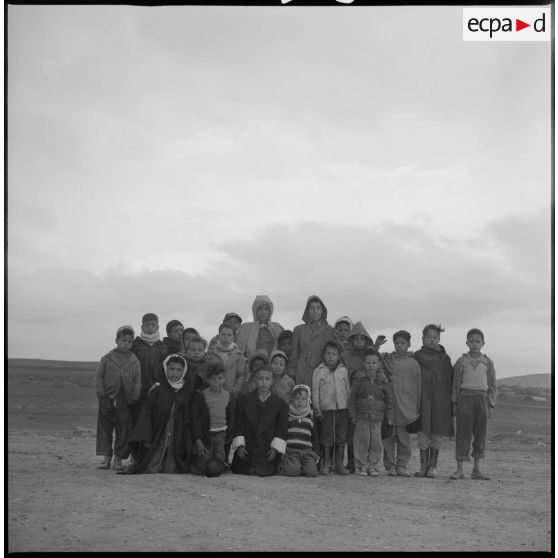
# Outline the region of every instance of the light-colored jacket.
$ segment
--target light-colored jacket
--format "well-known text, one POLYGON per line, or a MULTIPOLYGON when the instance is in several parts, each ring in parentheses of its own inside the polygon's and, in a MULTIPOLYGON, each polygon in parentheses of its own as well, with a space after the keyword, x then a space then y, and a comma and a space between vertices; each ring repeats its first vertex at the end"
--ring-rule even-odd
POLYGON ((311 393, 313 409, 316 415, 321 415, 323 411, 342 409, 347 409, 348 405, 348 398, 350 391, 350 387, 347 369, 340 363, 333 372, 322 362, 313 372, 311 393))
POLYGON ((259 307, 264 304, 269 306, 270 312, 268 323, 264 325, 266 326, 274 341, 273 351, 277 348, 277 340, 278 336, 284 329, 279 323, 271 321, 274 307, 273 303, 268 295, 257 295, 252 306, 252 310, 254 321, 241 324, 236 335, 236 343, 241 351, 249 360, 254 356, 260 327, 256 313, 259 307))
POLYGON ((224 351, 218 342, 208 350, 206 361, 209 365, 211 361, 218 361, 223 364, 225 375, 225 389, 230 392, 236 394, 240 393, 246 377, 246 360, 235 343, 231 343, 231 347, 224 351), (229 359, 225 358, 225 353, 229 353, 229 359))
POLYGON ((117 359, 112 351, 102 357, 97 369, 96 376, 96 394, 98 398, 106 396, 114 400, 122 385, 125 399, 128 405, 134 404, 139 400, 141 389, 141 371, 139 361, 135 355, 130 351, 128 359, 121 365, 122 359, 117 359))

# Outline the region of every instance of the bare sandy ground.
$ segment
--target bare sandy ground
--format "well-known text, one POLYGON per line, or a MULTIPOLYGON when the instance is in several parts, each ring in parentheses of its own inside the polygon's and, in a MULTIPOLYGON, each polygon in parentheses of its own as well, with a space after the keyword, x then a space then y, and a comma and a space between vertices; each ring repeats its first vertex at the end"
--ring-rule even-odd
MULTIPOLYGON (((9 551, 372 551, 551 551, 551 491, 550 408, 501 406, 490 427, 486 469, 492 476, 492 481, 448 480, 448 476, 454 469, 454 442, 445 440, 440 456, 438 479, 344 476, 288 479, 283 477, 258 478, 227 474, 217 478, 162 474, 125 476, 96 468, 95 439, 96 402, 91 373, 45 371, 17 369, 8 371, 8 511, 7 538, 9 551)), ((415 449, 409 468, 418 469, 418 453, 415 449)))

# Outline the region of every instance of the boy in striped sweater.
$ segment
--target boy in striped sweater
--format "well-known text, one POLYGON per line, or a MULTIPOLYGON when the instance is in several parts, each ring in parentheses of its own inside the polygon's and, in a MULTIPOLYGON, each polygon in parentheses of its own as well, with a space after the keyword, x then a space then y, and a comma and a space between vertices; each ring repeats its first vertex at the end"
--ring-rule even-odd
POLYGON ((294 386, 292 393, 292 401, 289 407, 288 430, 286 451, 279 470, 279 475, 290 476, 299 476, 316 477, 318 473, 317 464, 319 460, 319 441, 313 418, 313 412, 311 408, 310 388, 302 384, 294 386))

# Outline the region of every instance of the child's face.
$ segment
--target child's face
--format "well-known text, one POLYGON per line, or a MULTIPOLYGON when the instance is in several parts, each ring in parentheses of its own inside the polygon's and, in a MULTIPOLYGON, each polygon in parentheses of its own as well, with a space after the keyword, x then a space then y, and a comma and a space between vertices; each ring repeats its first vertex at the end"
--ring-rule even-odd
POLYGON ((332 347, 327 347, 323 354, 324 362, 328 368, 332 369, 336 367, 339 361, 340 356, 339 352, 336 348, 332 347))
POLYGON ((270 308, 268 304, 262 304, 257 308, 256 312, 256 316, 259 322, 265 322, 269 319, 270 315, 270 308))
POLYGON ((322 306, 319 302, 315 301, 311 302, 308 308, 308 315, 310 320, 316 322, 320 320, 321 319, 322 311, 322 306))
POLYGON ((271 365, 272 373, 274 378, 278 378, 284 373, 286 368, 286 364, 285 359, 281 356, 277 356, 272 360, 271 365))
POLYGON ((211 391, 217 392, 222 390, 225 383, 225 377, 224 373, 220 372, 211 376, 207 379, 208 384, 211 391))
POLYGON ((157 332, 159 328, 158 321, 156 320, 147 320, 141 325, 142 332, 148 335, 151 335, 157 332))
POLYGON ((481 350, 484 345, 484 340, 483 342, 482 336, 476 333, 472 333, 467 339, 466 345, 467 345, 471 353, 476 355, 480 354, 481 350))
POLYGON ((364 369, 367 374, 373 379, 375 379, 378 373, 380 366, 380 358, 376 355, 366 355, 364 359, 364 369))
POLYGON ((440 338, 440 334, 437 330, 429 329, 423 337, 423 345, 428 348, 437 349, 439 344, 440 338))
POLYGON ((187 351, 188 357, 195 361, 202 360, 205 354, 205 348, 203 344, 198 341, 194 341, 189 343, 187 351))
POLYGON ((257 373, 255 377, 258 391, 262 394, 264 394, 270 390, 272 383, 273 379, 272 372, 266 369, 262 369, 257 371, 257 373))
POLYGON ((172 362, 167 365, 167 378, 172 382, 177 382, 181 378, 184 368, 180 363, 172 362))
POLYGON ((345 322, 340 322, 335 328, 336 331, 338 335, 339 340, 342 342, 346 341, 349 335, 350 331, 350 326, 349 324, 345 322))
POLYGON ((290 338, 284 338, 279 344, 278 348, 283 352, 289 357, 291 353, 292 347, 292 339, 290 338))
POLYGON ((180 342, 182 341, 182 336, 184 329, 182 325, 175 325, 171 330, 169 334, 169 338, 175 341, 180 342))
POLYGON ((116 339, 116 344, 119 349, 130 350, 133 342, 133 336, 129 335, 124 335, 119 338, 116 339))
POLYGON ((220 342, 223 347, 227 347, 233 342, 234 334, 233 329, 228 327, 227 328, 223 328, 219 334, 219 336, 220 342))
POLYGON ((360 335, 355 335, 351 337, 351 341, 354 349, 358 350, 362 350, 365 348, 366 342, 366 337, 363 335, 358 334, 360 335))
POLYGON ((300 411, 308 407, 309 394, 304 390, 297 392, 293 397, 293 405, 296 410, 300 411))
POLYGON ((398 355, 402 355, 406 354, 410 346, 410 344, 405 338, 401 337, 397 337, 394 341, 394 345, 395 351, 398 355))

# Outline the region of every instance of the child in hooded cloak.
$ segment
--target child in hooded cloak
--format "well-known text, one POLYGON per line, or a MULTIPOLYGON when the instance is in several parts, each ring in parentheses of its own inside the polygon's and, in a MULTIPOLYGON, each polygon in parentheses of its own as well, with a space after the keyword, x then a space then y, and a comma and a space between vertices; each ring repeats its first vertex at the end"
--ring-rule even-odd
POLYGON ((292 399, 292 391, 295 385, 293 379, 287 375, 288 357, 283 351, 277 350, 272 353, 270 360, 270 366, 273 376, 273 382, 271 391, 280 397, 289 405, 292 399))
POLYGON ((126 473, 187 473, 190 454, 190 416, 189 403, 192 395, 185 381, 187 366, 185 359, 177 353, 169 356, 163 361, 164 378, 151 387, 147 399, 129 440, 130 445, 136 446, 138 457, 135 464, 128 467, 126 473))
POLYGON ((295 379, 296 384, 312 385, 312 378, 313 372, 322 361, 322 351, 327 341, 336 340, 337 336, 334 329, 327 321, 327 309, 318 295, 311 295, 307 300, 302 319, 304 323, 296 326, 293 330, 292 349, 289 361, 288 375, 295 379))

